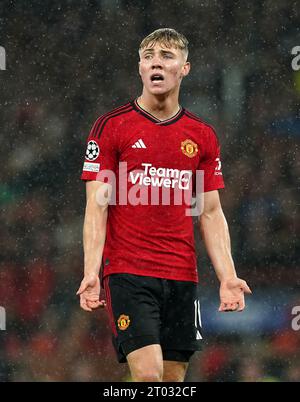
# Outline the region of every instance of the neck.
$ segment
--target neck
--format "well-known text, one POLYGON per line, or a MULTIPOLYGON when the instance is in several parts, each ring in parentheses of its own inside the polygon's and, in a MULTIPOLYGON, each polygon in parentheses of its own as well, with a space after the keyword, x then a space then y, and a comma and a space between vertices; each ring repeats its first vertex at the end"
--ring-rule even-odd
POLYGON ((178 100, 178 94, 175 96, 170 96, 170 94, 165 94, 157 96, 148 93, 143 90, 142 94, 137 100, 139 106, 160 120, 166 120, 174 116, 180 110, 180 106, 178 100))

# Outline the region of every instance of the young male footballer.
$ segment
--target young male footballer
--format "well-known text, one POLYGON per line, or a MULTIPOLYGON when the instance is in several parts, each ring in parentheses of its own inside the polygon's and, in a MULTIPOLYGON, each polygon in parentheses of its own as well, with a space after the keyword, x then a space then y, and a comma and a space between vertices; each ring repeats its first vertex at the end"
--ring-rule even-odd
POLYGON ((179 92, 182 79, 189 74, 188 43, 186 37, 173 29, 165 28, 155 31, 142 40, 139 50, 139 72, 143 85, 142 94, 132 101, 99 117, 93 125, 87 141, 87 149, 82 178, 86 183, 86 208, 83 232, 84 252, 84 277, 77 293, 80 297, 80 305, 87 312, 106 305, 109 316, 114 345, 119 362, 128 362, 133 381, 154 382, 162 381, 179 382, 184 380, 189 361, 194 352, 201 349, 202 333, 192 215, 187 212, 187 203, 182 200, 194 194, 198 183, 197 174, 203 172, 202 209, 199 219, 199 226, 205 246, 220 283, 220 312, 231 311, 242 311, 245 307, 244 293, 251 293, 246 282, 237 277, 231 253, 230 238, 227 223, 222 210, 218 190, 224 187, 220 157, 220 146, 214 129, 179 104, 179 92), (105 291, 105 302, 100 295, 101 283, 105 291))

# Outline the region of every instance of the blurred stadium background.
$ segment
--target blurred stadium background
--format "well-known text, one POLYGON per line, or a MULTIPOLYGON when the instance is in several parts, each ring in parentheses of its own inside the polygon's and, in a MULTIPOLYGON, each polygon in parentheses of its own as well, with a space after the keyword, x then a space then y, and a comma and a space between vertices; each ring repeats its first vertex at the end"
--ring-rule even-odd
POLYGON ((80 182, 86 136, 96 117, 134 98, 142 91, 137 69, 139 43, 143 37, 158 27, 173 27, 186 35, 190 42, 191 75, 182 84, 181 104, 216 127, 222 146, 222 158, 226 189, 221 191, 222 203, 231 231, 233 254, 239 275, 247 281, 254 292, 243 315, 218 314, 218 284, 196 232, 205 341, 203 352, 194 356, 187 377, 187 381, 300 381, 300 332, 292 329, 292 307, 300 305, 299 276, 299 213, 297 209, 297 180, 299 176, 299 133, 300 71, 293 71, 291 49, 300 44, 300 10, 298 1, 279 0, 253 1, 213 0, 139 1, 135 0, 39 1, 26 2, 2 0, 0 14, 0 45, 6 49, 7 59, 6 71, 0 71, 1 181, 0 185, 1 227, 0 306, 5 307, 7 316, 6 331, 0 331, 0 381, 129 381, 127 366, 117 364, 112 347, 106 312, 86 313, 80 310, 75 294, 81 279, 83 258, 81 234, 85 202, 84 184, 80 182))

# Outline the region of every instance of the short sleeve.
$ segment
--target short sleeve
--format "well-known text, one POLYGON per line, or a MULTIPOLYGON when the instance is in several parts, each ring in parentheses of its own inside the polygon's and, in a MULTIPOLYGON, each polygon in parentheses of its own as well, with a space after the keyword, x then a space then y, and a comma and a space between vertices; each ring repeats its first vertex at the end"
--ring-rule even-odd
POLYGON ((118 160, 118 152, 115 135, 111 122, 102 116, 96 120, 91 130, 86 142, 85 160, 84 161, 81 179, 85 181, 91 180, 106 181, 102 177, 108 177, 110 172, 115 173, 116 171, 118 160))
POLYGON ((225 187, 222 173, 221 166, 220 145, 216 134, 212 128, 208 127, 208 130, 206 134, 205 142, 203 148, 203 157, 199 160, 198 170, 203 171, 204 175, 204 192, 216 190, 225 187))

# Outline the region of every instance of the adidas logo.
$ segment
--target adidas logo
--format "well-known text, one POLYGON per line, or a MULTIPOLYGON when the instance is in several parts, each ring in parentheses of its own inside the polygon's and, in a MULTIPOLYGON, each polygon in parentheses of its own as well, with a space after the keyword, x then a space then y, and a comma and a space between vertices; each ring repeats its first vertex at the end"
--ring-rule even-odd
POLYGON ((132 144, 132 148, 146 148, 146 147, 142 139, 139 139, 133 146, 132 144))

